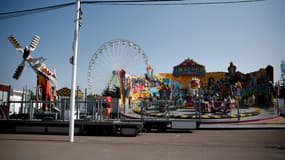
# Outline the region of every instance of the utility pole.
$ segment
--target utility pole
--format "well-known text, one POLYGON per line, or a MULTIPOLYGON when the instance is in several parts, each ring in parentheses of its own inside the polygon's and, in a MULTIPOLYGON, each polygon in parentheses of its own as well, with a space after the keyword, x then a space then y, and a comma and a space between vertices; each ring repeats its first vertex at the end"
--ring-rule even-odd
POLYGON ((72 89, 70 101, 70 106, 69 131, 69 142, 74 142, 74 117, 75 99, 75 91, 76 85, 77 67, 77 61, 78 43, 78 35, 80 19, 80 0, 76 0, 77 2, 76 16, 75 23, 74 41, 73 51, 72 64, 72 89))

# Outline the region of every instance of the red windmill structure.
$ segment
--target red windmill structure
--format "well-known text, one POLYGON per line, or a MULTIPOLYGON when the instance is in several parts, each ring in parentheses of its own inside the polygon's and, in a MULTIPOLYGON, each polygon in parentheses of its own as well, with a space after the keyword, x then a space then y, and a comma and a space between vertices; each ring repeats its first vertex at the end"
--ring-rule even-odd
POLYGON ((48 107, 48 102, 50 102, 54 101, 55 97, 55 90, 57 81, 56 80, 56 74, 47 68, 44 62, 46 59, 42 57, 36 58, 34 58, 30 55, 32 51, 35 51, 40 39, 41 38, 37 35, 34 36, 29 46, 27 46, 23 49, 19 43, 13 35, 11 35, 7 38, 16 49, 18 51, 22 54, 23 59, 21 63, 18 66, 13 76, 14 79, 18 80, 20 77, 25 67, 26 62, 28 63, 37 75, 37 88, 39 92, 38 92, 40 96, 39 96, 44 103, 45 104, 42 109, 47 111, 48 107))

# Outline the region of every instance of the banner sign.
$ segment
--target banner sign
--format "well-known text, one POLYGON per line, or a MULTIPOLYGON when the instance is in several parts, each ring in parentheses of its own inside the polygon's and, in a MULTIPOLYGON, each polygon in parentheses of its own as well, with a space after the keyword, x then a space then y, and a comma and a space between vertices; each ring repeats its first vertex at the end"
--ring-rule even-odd
POLYGON ((285 79, 285 60, 282 60, 281 63, 281 75, 282 79, 285 79))
POLYGON ((9 92, 10 90, 10 86, 8 85, 0 84, 0 91, 4 91, 9 92))
POLYGON ((189 59, 189 58, 185 60, 180 64, 174 67, 173 71, 173 75, 176 76, 185 75, 202 76, 204 76, 206 71, 205 72, 205 68, 204 66, 197 63, 191 59, 189 59))

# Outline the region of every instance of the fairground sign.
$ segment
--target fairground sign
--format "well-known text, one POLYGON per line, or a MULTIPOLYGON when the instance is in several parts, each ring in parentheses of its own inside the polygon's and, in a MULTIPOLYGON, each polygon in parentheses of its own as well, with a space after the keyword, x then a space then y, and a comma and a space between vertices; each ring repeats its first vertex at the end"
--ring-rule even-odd
POLYGON ((188 59, 185 60, 180 64, 176 66, 174 66, 173 73, 174 76, 188 75, 193 76, 204 76, 206 71, 205 72, 205 68, 204 66, 199 64, 193 60, 188 58, 188 59))

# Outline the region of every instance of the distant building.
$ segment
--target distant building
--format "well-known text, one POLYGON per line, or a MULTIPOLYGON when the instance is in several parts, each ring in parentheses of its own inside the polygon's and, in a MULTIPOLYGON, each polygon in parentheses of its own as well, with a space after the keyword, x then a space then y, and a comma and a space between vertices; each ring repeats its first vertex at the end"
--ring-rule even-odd
POLYGON ((10 85, 4 84, 0 84, 0 105, 1 105, 8 102, 9 101, 10 89, 11 89, 10 85))
POLYGON ((10 108, 9 110, 10 114, 18 114, 22 111, 20 110, 21 108, 21 103, 24 107, 26 105, 19 102, 23 101, 22 100, 23 95, 23 91, 14 90, 13 89, 12 94, 10 97, 10 108))
MULTIPOLYGON (((68 120, 69 119, 70 105, 71 89, 67 87, 64 87, 56 91, 56 95, 58 96, 58 100, 62 101, 61 102, 61 106, 60 111, 61 109, 61 115, 59 116, 66 120, 68 120)), ((75 106, 75 118, 78 120, 81 112, 85 112, 86 108, 84 104, 82 103, 76 103, 75 106)), ((77 89, 75 92, 75 100, 78 101, 83 100, 84 94, 80 89, 77 89)))
POLYGON ((8 117, 9 111, 9 107, 8 105, 10 93, 10 89, 11 89, 10 85, 2 84, 0 84, 0 119, 6 119, 8 117))

